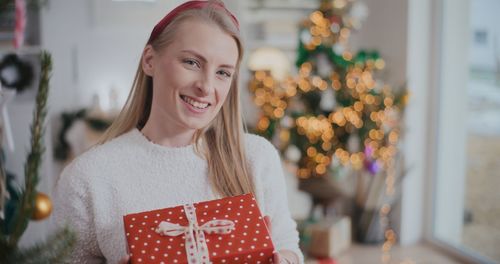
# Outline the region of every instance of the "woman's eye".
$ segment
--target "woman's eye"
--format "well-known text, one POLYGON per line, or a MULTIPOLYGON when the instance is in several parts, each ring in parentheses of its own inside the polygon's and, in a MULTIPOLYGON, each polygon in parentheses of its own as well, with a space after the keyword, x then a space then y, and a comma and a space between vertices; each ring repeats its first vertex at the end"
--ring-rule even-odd
POLYGON ((224 77, 229 78, 231 77, 231 73, 230 73, 226 71, 220 70, 222 71, 218 71, 218 74, 223 76, 224 77))
POLYGON ((191 59, 186 59, 182 61, 184 62, 184 63, 189 65, 192 66, 200 67, 199 63, 195 60, 191 59))

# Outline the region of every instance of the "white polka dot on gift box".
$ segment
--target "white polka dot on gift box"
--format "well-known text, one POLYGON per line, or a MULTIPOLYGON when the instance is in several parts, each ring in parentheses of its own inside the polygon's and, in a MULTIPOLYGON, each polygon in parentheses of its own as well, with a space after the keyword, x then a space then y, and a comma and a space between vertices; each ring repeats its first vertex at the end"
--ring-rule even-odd
POLYGON ((161 236, 155 232, 157 226, 163 221, 168 221, 186 226, 188 223, 182 206, 175 207, 128 215, 124 217, 125 232, 130 235, 126 236, 130 252, 133 259, 141 263, 175 263, 174 259, 177 259, 178 263, 181 259, 186 259, 184 240, 184 236, 171 237, 161 236))

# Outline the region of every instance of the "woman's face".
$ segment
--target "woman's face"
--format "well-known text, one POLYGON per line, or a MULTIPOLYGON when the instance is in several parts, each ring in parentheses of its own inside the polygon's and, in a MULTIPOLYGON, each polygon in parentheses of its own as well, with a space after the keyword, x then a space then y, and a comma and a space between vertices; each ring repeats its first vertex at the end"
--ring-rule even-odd
POLYGON ((144 72, 153 79, 153 99, 150 117, 153 122, 168 125, 170 129, 176 129, 180 132, 200 129, 207 126, 216 116, 228 95, 236 68, 238 57, 238 48, 235 40, 216 26, 196 20, 190 20, 179 23, 173 42, 163 50, 155 51, 148 45, 144 51, 142 65, 144 72))

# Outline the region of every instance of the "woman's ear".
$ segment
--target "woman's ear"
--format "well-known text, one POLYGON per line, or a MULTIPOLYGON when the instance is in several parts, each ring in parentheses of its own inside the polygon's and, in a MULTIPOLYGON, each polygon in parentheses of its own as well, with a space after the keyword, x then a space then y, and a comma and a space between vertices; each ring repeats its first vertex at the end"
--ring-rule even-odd
POLYGON ((147 45, 143 51, 141 63, 142 69, 147 76, 153 77, 154 69, 154 60, 155 52, 152 46, 151 45, 147 45))

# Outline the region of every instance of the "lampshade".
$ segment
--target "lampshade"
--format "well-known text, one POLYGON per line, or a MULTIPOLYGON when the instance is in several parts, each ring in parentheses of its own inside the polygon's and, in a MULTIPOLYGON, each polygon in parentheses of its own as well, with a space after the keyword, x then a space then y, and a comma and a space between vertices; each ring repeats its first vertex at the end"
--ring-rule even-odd
POLYGON ((285 53, 277 48, 267 47, 257 49, 251 53, 248 61, 248 65, 249 69, 253 71, 264 70, 269 70, 273 78, 280 81, 284 79, 289 73, 291 65, 289 60, 285 53))

